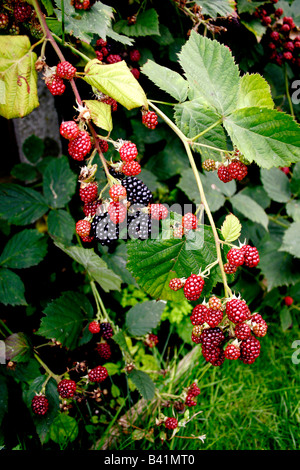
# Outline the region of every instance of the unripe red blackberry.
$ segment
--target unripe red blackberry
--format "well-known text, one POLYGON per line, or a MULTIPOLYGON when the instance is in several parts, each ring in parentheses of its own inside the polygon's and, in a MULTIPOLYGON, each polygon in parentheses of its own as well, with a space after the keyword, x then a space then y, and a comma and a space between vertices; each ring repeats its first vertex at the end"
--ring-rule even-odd
POLYGON ((185 400, 185 405, 189 407, 196 406, 197 404, 198 403, 194 400, 194 396, 190 394, 188 394, 185 400))
POLYGON ((208 160, 203 161, 202 166, 203 169, 207 171, 212 171, 216 170, 216 165, 215 161, 211 159, 206 159, 208 160))
POLYGON ((32 412, 36 414, 42 416, 46 414, 48 410, 49 406, 49 404, 48 400, 45 395, 35 395, 32 400, 31 404, 32 412))
POLYGON ((108 55, 106 59, 109 64, 112 64, 122 61, 122 57, 121 59, 120 55, 115 54, 112 54, 108 55))
POLYGON ((275 13, 274 13, 277 18, 280 18, 281 17, 283 13, 283 9, 281 8, 279 8, 275 10, 275 13))
POLYGON ((257 266, 260 260, 258 251, 256 247, 252 247, 249 245, 244 245, 242 248, 244 255, 244 262, 245 266, 252 268, 257 266))
POLYGON ((227 254, 227 259, 230 264, 230 265, 238 267, 239 266, 243 265, 245 260, 244 259, 244 253, 242 250, 235 248, 231 248, 227 254))
POLYGON ((105 47, 107 45, 107 41, 101 38, 99 38, 96 42, 96 46, 99 47, 105 47))
POLYGON ((90 234, 91 226, 90 222, 88 220, 82 219, 84 220, 79 220, 76 224, 76 230, 77 234, 81 237, 85 237, 89 235, 90 234))
POLYGON ((137 175, 141 172, 141 168, 140 164, 136 161, 130 161, 132 162, 125 163, 123 164, 122 169, 123 174, 124 174, 127 176, 133 176, 137 175))
POLYGON ((52 75, 52 76, 46 79, 45 81, 46 85, 50 92, 53 96, 59 96, 63 94, 65 90, 66 87, 62 79, 56 75, 52 75))
POLYGON ((202 354, 204 358, 207 362, 216 361, 217 361, 220 356, 221 351, 219 347, 210 347, 206 348, 205 346, 202 346, 202 354))
POLYGON ((233 178, 229 172, 228 167, 224 166, 225 165, 220 165, 217 172, 219 178, 222 182, 227 183, 231 181, 232 181, 233 178))
POLYGON ((225 355, 226 358, 232 360, 237 360, 240 356, 240 348, 237 346, 233 344, 228 344, 225 349, 224 351, 225 355))
POLYGON ((284 299, 285 304, 288 306, 292 305, 294 301, 294 299, 290 296, 286 296, 284 299))
POLYGON ((223 350, 224 349, 220 349, 220 352, 218 356, 213 358, 209 361, 213 366, 219 367, 224 363, 226 356, 225 358, 225 354, 223 350))
POLYGON ((288 51, 293 52, 294 48, 294 43, 291 41, 287 41, 284 45, 284 49, 288 51))
POLYGON ((245 301, 240 299, 234 298, 233 298, 226 303, 226 313, 228 317, 229 320, 236 324, 243 322, 249 318, 251 314, 249 309, 245 301))
POLYGON ((251 329, 249 325, 243 322, 236 325, 234 331, 236 338, 243 340, 249 338, 251 335, 251 329))
POLYGON ((194 214, 190 213, 186 213, 182 218, 182 226, 186 229, 196 229, 198 224, 198 220, 196 216, 194 214))
POLYGON ((111 202, 108 207, 107 211, 112 222, 116 224, 120 224, 124 221, 126 217, 127 211, 126 207, 121 203, 119 202, 111 202))
POLYGON ((158 121, 156 113, 152 111, 149 111, 142 115, 142 123, 147 127, 152 130, 155 129, 158 123, 158 121))
POLYGON ((199 344, 201 343, 201 337, 195 336, 192 332, 191 337, 191 339, 194 343, 199 344))
POLYGON ((31 16, 32 12, 32 8, 28 3, 24 2, 17 2, 14 8, 14 16, 16 21, 19 22, 25 22, 31 16))
POLYGON ((133 62, 138 62, 140 60, 141 56, 140 52, 138 51, 140 50, 135 49, 133 51, 132 49, 129 53, 130 60, 133 62))
POLYGON ((289 60, 287 61, 291 61, 293 58, 293 54, 290 52, 284 52, 283 55, 284 59, 289 60))
POLYGON ((6 29, 9 23, 9 18, 7 14, 5 13, 0 13, 0 29, 6 29))
POLYGON ((106 368, 102 366, 97 366, 89 371, 88 373, 88 377, 91 382, 95 382, 96 383, 104 381, 108 376, 108 373, 106 368))
POLYGON ((240 181, 243 179, 244 179, 248 172, 248 169, 246 165, 240 161, 238 160, 232 160, 230 164, 228 166, 228 171, 232 178, 237 180, 240 181))
POLYGON ((204 304, 200 304, 196 306, 195 306, 190 317, 190 318, 192 325, 202 325, 205 323, 207 314, 208 314, 208 309, 204 304))
POLYGON ((209 306, 210 309, 217 310, 221 310, 222 308, 222 303, 221 299, 218 298, 214 296, 210 297, 208 302, 209 306))
POLYGON ((237 266, 234 266, 232 265, 228 262, 224 264, 224 272, 227 274, 234 274, 237 270, 237 266))
POLYGON ((169 285, 170 289, 174 291, 177 291, 183 287, 184 283, 181 279, 177 278, 174 278, 170 280, 169 285))
POLYGON ((65 121, 61 123, 60 128, 60 134, 66 139, 71 140, 77 137, 78 137, 80 130, 78 126, 75 121, 65 121))
POLYGON ((58 64, 56 69, 56 73, 60 78, 69 80, 73 79, 76 74, 77 70, 76 69, 71 63, 67 61, 63 61, 58 64))
POLYGON ((130 70, 133 75, 134 76, 136 80, 138 80, 140 76, 140 71, 136 68, 131 68, 130 70))
POLYGON ((113 335, 113 330, 111 324, 107 322, 104 322, 100 324, 101 329, 101 333, 104 339, 108 339, 112 337, 113 335))
POLYGON ((106 360, 108 360, 111 356, 111 349, 109 344, 107 343, 98 343, 96 347, 98 353, 100 357, 106 360))
POLYGON ((91 139, 89 134, 85 131, 80 131, 77 137, 76 138, 71 140, 68 145, 68 149, 70 156, 74 159, 78 161, 80 161, 84 160, 85 156, 89 153, 92 147, 91 139))
POLYGON ((162 204, 151 204, 150 207, 150 214, 152 219, 159 220, 163 220, 167 218, 169 214, 169 212, 167 208, 162 204))
POLYGON ((193 328, 192 332, 193 336, 197 337, 198 339, 202 333, 203 329, 201 325, 195 325, 193 328))
POLYGON ((219 346, 221 342, 225 339, 223 331, 218 327, 215 327, 211 328, 205 328, 202 333, 200 338, 202 343, 204 347, 208 349, 211 348, 215 348, 219 346))
POLYGON ((103 57, 104 57, 102 52, 97 50, 95 51, 97 59, 101 62, 103 61, 103 57))
POLYGON ((200 389, 195 382, 189 387, 188 392, 188 394, 195 397, 199 395, 201 393, 200 389))
POLYGON ((102 153, 106 153, 108 150, 109 146, 107 141, 103 139, 100 139, 99 141, 99 145, 102 152, 102 153))
POLYGON ((95 201, 96 198, 97 200, 98 192, 98 186, 97 182, 92 182, 88 183, 81 183, 79 191, 79 195, 81 200, 86 204, 95 201))
POLYGON ((92 217, 97 214, 97 212, 99 209, 101 205, 101 201, 99 200, 94 200, 96 201, 89 202, 84 204, 83 209, 83 211, 86 217, 92 216, 90 217, 92 217))
POLYGON ((283 24, 281 27, 280 31, 284 33, 286 33, 290 31, 290 29, 291 29, 289 24, 283 24))
POLYGON ((158 343, 159 341, 157 335, 151 333, 147 335, 145 340, 145 344, 151 348, 155 347, 158 343))
POLYGON ((267 324, 260 314, 256 313, 250 316, 252 317, 250 318, 252 325, 252 330, 254 334, 258 337, 264 337, 267 333, 268 326, 267 324))
POLYGON ((204 279, 200 276, 193 274, 190 275, 187 279, 184 286, 184 293, 185 297, 189 300, 197 300, 200 296, 203 289, 205 283, 204 279))
POLYGON ((126 198, 127 193, 126 189, 123 185, 119 184, 115 184, 110 188, 109 193, 109 194, 111 198, 114 202, 118 202, 123 199, 126 198))
POLYGON ((272 39, 272 40, 277 42, 280 38, 280 36, 278 32, 277 31, 273 31, 270 35, 270 36, 272 39))
POLYGON ((212 327, 217 327, 221 322, 223 318, 223 311, 221 310, 214 310, 210 308, 209 308, 207 313, 206 316, 206 320, 205 320, 208 325, 212 327))
POLYGON ((111 106, 111 110, 114 112, 118 110, 117 109, 118 105, 116 100, 110 97, 106 96, 102 98, 101 101, 102 102, 111 106))
POLYGON ((86 10, 90 8, 90 0, 71 0, 71 4, 72 6, 73 4, 75 9, 86 10))
POLYGON ((91 243, 94 239, 94 237, 90 235, 82 237, 81 236, 81 241, 85 243, 91 243))
POLYGON ((178 422, 176 418, 167 418, 164 423, 165 423, 166 430, 167 429, 171 429, 169 430, 176 429, 178 426, 178 422))
POLYGON ((241 354, 240 357, 243 363, 248 364, 252 364, 260 354, 260 344, 259 340, 252 336, 244 340, 242 340, 240 347, 241 354))
POLYGON ((76 383, 74 380, 66 379, 62 379, 58 384, 57 388, 59 395, 63 398, 69 398, 73 397, 76 391, 76 383))
POLYGON ((100 325, 98 321, 93 321, 91 322, 90 323, 88 328, 89 330, 92 334, 96 334, 99 333, 101 328, 100 329, 100 325))
POLYGON ((138 151, 136 145, 133 143, 129 141, 125 141, 122 145, 119 150, 120 157, 122 161, 126 162, 130 162, 134 160, 137 156, 138 155, 138 151))
POLYGON ((177 239, 182 239, 182 238, 184 235, 184 227, 183 229, 182 225, 178 225, 173 228, 173 237, 177 239))

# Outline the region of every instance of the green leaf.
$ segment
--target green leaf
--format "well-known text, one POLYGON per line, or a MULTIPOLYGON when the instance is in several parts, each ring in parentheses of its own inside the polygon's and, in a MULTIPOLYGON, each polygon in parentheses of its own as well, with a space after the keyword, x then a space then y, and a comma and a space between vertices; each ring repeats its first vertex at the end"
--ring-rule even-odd
POLYGON ((0 257, 0 263, 3 267, 17 269, 27 268, 39 264, 45 256, 47 252, 47 241, 45 236, 34 229, 26 229, 14 235, 7 243, 0 257))
POLYGON ((124 333, 121 330, 117 332, 112 338, 119 346, 121 349, 122 350, 130 355, 130 353, 126 340, 124 333))
POLYGON ((160 35, 159 28, 158 15, 155 9, 151 8, 142 12, 137 15, 136 22, 135 24, 129 25, 127 20, 121 20, 114 24, 113 29, 118 33, 122 33, 130 37, 147 36, 160 35))
POLYGON ((249 197, 241 193, 239 193, 229 199, 234 209, 242 214, 247 218, 255 222, 260 224, 268 231, 268 217, 266 213, 262 207, 249 197))
POLYGON ((235 8, 235 1, 233 0, 214 0, 213 2, 209 0, 196 0, 195 3, 201 7, 202 7, 201 13, 205 15, 207 15, 211 18, 215 18, 218 16, 226 16, 230 15, 234 12, 235 8))
POLYGON ((84 295, 76 292, 67 291, 63 293, 59 298, 49 303, 43 311, 45 315, 41 320, 41 324, 39 329, 36 334, 44 337, 48 339, 55 339, 71 350, 75 349, 77 346, 78 340, 82 330, 82 326, 85 319, 84 311, 87 300, 84 295))
POLYGON ((75 233, 75 222, 72 216, 65 210, 51 210, 48 215, 47 222, 49 235, 56 241, 67 244, 70 244, 75 233))
POLYGON ((0 422, 0 426, 1 424, 5 415, 8 411, 8 390, 6 377, 2 375, 0 375, 0 422))
POLYGON ((250 197, 260 205, 264 209, 268 208, 269 207, 271 203, 271 199, 270 198, 263 187, 261 186, 250 186, 246 185, 248 186, 241 191, 243 195, 245 195, 250 197))
POLYGON ((238 99, 237 108, 256 107, 266 107, 272 109, 274 108, 274 103, 272 98, 271 91, 270 87, 268 83, 261 75, 257 74, 249 74, 247 73, 241 78, 240 83, 238 99))
POLYGON ((290 185, 288 177, 280 170, 276 168, 273 168, 269 170, 261 169, 260 174, 262 183, 265 190, 271 199, 275 201, 284 203, 289 201, 291 197, 290 185))
POLYGON ((287 306, 285 306, 281 308, 280 313, 280 318, 281 326, 283 331, 287 331, 292 325, 293 324, 291 315, 289 310, 287 306))
MULTIPOLYGON (((206 105, 203 105, 199 99, 196 99, 174 106, 176 124, 186 136, 192 139, 194 138, 204 131, 210 126, 218 122, 219 118, 218 114, 206 105)), ((209 131, 202 136, 196 139, 195 142, 221 149, 227 150, 226 138, 224 130, 220 123, 219 123, 209 131)), ((216 160, 220 159, 220 153, 209 148, 194 145, 192 146, 193 150, 201 152, 204 158, 212 158, 216 160)))
POLYGON ((104 254, 102 257, 103 261, 105 261, 110 269, 115 272, 118 272, 121 278, 124 283, 134 285, 135 281, 131 274, 126 267, 127 257, 127 247, 126 242, 117 246, 113 253, 104 254))
POLYGON ((107 267, 107 264, 95 253, 93 249, 88 249, 80 247, 73 246, 67 247, 59 243, 55 243, 59 248, 67 254, 73 259, 80 264, 83 265, 88 274, 100 285, 105 292, 108 292, 112 290, 120 290, 121 285, 122 281, 120 277, 107 267))
POLYGON ((289 253, 297 258, 300 258, 300 222, 295 222, 290 225, 290 226, 285 232, 283 237, 283 241, 282 245, 279 250, 280 251, 288 252, 289 253))
POLYGON ((248 21, 241 21, 241 24, 247 28, 250 32, 254 34, 258 43, 260 43, 261 40, 266 31, 266 26, 263 25, 259 19, 257 19, 253 18, 248 21))
POLYGON ((2 82, 1 91, 0 115, 8 119, 23 117, 27 115, 39 106, 37 91, 37 73, 35 69, 35 63, 37 59, 37 55, 31 51, 31 45, 28 36, 16 36, 4 35, 0 37, 0 81, 2 82))
POLYGON ((186 80, 178 73, 166 67, 157 64, 151 60, 148 60, 145 65, 141 69, 142 73, 143 73, 157 86, 177 100, 178 102, 182 102, 186 100, 188 91, 188 84, 186 80))
MULTIPOLYGON (((217 257, 215 244, 213 235, 210 227, 202 226, 199 232, 195 232, 188 238, 179 239, 151 240, 133 240, 128 243, 128 268, 138 282, 139 286, 155 299, 181 301, 184 297, 182 290, 175 292, 169 288, 169 280, 175 277, 187 277, 192 273, 198 273, 200 269, 204 270, 206 266, 215 261, 217 257)), ((222 282, 218 268, 216 266, 211 269, 210 276, 206 278, 204 287, 202 293, 202 299, 218 282, 222 282)))
POLYGON ((48 27, 49 27, 50 31, 60 37, 61 35, 62 37, 62 23, 55 18, 46 18, 46 22, 48 27))
POLYGON ((120 366, 118 364, 114 363, 105 362, 105 366, 108 372, 108 375, 110 376, 121 373, 120 372, 120 366))
POLYGON ((187 156, 182 143, 178 138, 170 145, 166 145, 162 151, 155 154, 149 160, 146 165, 145 168, 149 170, 155 174, 161 181, 167 180, 173 176, 180 174, 186 169, 187 156))
POLYGON ((91 60, 93 61, 88 62, 85 68, 85 76, 82 78, 93 87, 114 99, 129 110, 134 108, 143 106, 148 107, 147 102, 147 98, 142 88, 131 72, 126 63, 123 61, 113 64, 108 64, 102 65, 97 59, 91 60))
POLYGON ((50 429, 50 439, 61 446, 65 446, 69 443, 74 441, 77 437, 79 432, 78 425, 76 419, 64 413, 59 413, 55 418, 52 423, 50 429))
POLYGON ((33 181, 37 176, 37 172, 35 168, 31 165, 25 163, 15 164, 11 172, 11 174, 13 177, 22 181, 33 181))
POLYGON ((300 201, 298 200, 294 200, 286 204, 286 210, 288 215, 293 218, 295 222, 300 222, 300 201))
POLYGON ((112 29, 113 28, 108 28, 106 35, 113 40, 125 45, 131 46, 134 44, 134 40, 131 39, 126 36, 119 34, 112 29))
POLYGON ((126 315, 126 326, 129 332, 133 336, 143 336, 152 331, 158 324, 161 318, 161 315, 166 306, 166 303, 162 301, 147 301, 142 303, 138 303, 129 310, 126 315))
POLYGON ((298 164, 297 162, 293 169, 292 177, 291 182, 291 190, 293 194, 294 195, 296 196, 300 194, 300 161, 298 164))
POLYGON ((48 17, 49 16, 53 15, 54 11, 53 6, 51 0, 41 0, 41 1, 47 12, 48 17))
POLYGON ((15 225, 27 225, 33 223, 47 212, 48 207, 42 195, 36 191, 29 188, 25 188, 16 184, 2 184, 0 187, 0 217, 15 225))
POLYGON ((61 157, 50 161, 43 175, 43 189, 45 198, 48 204, 52 208, 60 208, 65 206, 71 199, 75 192, 76 184, 76 176, 70 168, 69 161, 65 155, 61 157))
POLYGON ((38 162, 42 157, 44 152, 45 146, 43 140, 33 134, 26 139, 23 144, 22 147, 23 152, 28 161, 29 161, 34 164, 38 162))
POLYGON ((25 292, 25 288, 23 283, 20 277, 16 274, 8 269, 0 268, 0 301, 5 305, 13 305, 11 306, 20 305, 27 305, 27 303, 24 296, 25 292))
POLYGON ((260 166, 268 169, 275 166, 288 166, 292 163, 300 160, 300 129, 298 125, 291 116, 276 110, 265 108, 254 107, 237 110, 229 116, 224 118, 224 125, 233 143, 241 152, 250 163, 254 161, 260 166))
POLYGON ((7 337, 5 340, 6 360, 12 360, 15 362, 28 362, 31 354, 31 348, 26 336, 24 333, 20 332, 21 333, 15 333, 7 337))
POLYGON ((206 104, 213 108, 218 113, 223 115, 232 111, 236 108, 239 88, 239 70, 235 63, 232 55, 228 48, 216 41, 202 36, 192 31, 189 39, 183 47, 179 55, 179 61, 184 71, 190 86, 195 91, 195 97, 200 99, 206 104))
MULTIPOLYGON (((65 31, 85 42, 90 43, 94 34, 104 39, 111 25, 111 20, 113 16, 113 8, 104 4, 99 1, 95 2, 89 10, 78 10, 73 7, 70 2, 64 1, 64 19, 63 17, 65 31)), ((61 0, 54 0, 58 8, 54 10, 57 17, 62 22, 61 0)))
POLYGON ((266 3, 265 0, 252 2, 254 1, 251 0, 237 0, 237 8, 239 13, 249 13, 253 14, 257 7, 258 6, 260 6, 266 3))
POLYGON ((111 106, 107 104, 100 102, 96 100, 86 100, 84 101, 90 113, 92 121, 94 122, 96 126, 108 131, 111 132, 113 128, 111 112, 111 106))
POLYGON ((140 370, 133 369, 128 376, 128 377, 133 383, 135 385, 139 392, 145 400, 151 400, 154 398, 155 392, 155 385, 149 375, 144 372, 140 370))
POLYGON ((225 241, 230 242, 237 240, 240 236, 242 227, 238 218, 232 214, 230 214, 226 216, 221 228, 221 233, 225 241))

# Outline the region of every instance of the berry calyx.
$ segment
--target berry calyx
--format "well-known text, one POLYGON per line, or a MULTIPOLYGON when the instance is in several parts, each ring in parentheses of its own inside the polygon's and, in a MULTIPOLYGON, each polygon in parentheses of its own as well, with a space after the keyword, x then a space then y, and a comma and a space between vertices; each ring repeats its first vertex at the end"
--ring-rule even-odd
POLYGON ((134 160, 137 156, 138 155, 138 151, 136 145, 133 143, 129 141, 127 141, 123 143, 119 150, 121 160, 125 162, 130 162, 134 160))
POLYGON ((158 119, 156 113, 152 111, 148 111, 142 115, 142 123, 147 127, 152 130, 155 129, 158 123, 158 119))
POLYGON ((123 199, 126 198, 127 193, 126 189, 123 185, 119 184, 115 184, 110 188, 109 193, 109 194, 111 198, 114 202, 118 202, 123 199))
POLYGON ((190 275, 187 279, 184 286, 184 293, 185 297, 189 300, 197 300, 200 296, 203 289, 205 283, 204 279, 200 276, 193 274, 190 275))
POLYGON ((88 327, 88 329, 92 334, 96 334, 100 332, 100 325, 98 321, 94 321, 90 322, 90 323, 88 327))
POLYGON ((186 213, 182 218, 182 227, 184 227, 186 229, 196 229, 198 224, 198 220, 196 216, 195 215, 191 213, 186 213))
POLYGON ((88 183, 81 183, 80 189, 79 190, 79 194, 80 198, 85 204, 93 202, 97 198, 98 194, 98 186, 97 182, 92 182, 88 183))
POLYGON ((234 248, 231 248, 227 254, 227 259, 230 264, 231 265, 237 267, 243 265, 245 260, 244 259, 244 254, 242 250, 234 248))
POLYGON ((151 204, 150 206, 150 210, 151 218, 157 220, 162 220, 167 218, 169 213, 167 207, 166 207, 162 204, 151 204))
POLYGON ((177 291, 183 287, 184 283, 181 279, 177 278, 174 278, 170 280, 169 285, 170 289, 174 291, 177 291))
POLYGON ((58 77, 69 80, 73 79, 76 74, 77 70, 71 63, 67 61, 63 61, 58 64, 56 69, 56 73, 58 77))
POLYGON ((84 219, 77 221, 75 228, 76 229, 76 233, 81 237, 85 237, 89 236, 91 228, 91 225, 89 221, 84 219))
POLYGON ((76 383, 74 380, 68 379, 62 379, 58 384, 57 388, 59 395, 63 398, 69 398, 73 397, 76 391, 76 383))
POLYGON ((122 167, 122 172, 127 176, 133 176, 137 175, 141 172, 141 168, 140 164, 136 161, 132 161, 130 162, 124 163, 122 167))
POLYGON ((69 144, 68 145, 68 149, 70 156, 74 159, 78 161, 80 161, 84 160, 85 156, 90 152, 92 146, 91 139, 89 135, 86 131, 80 131, 78 135, 75 139, 70 140, 69 144))
POLYGON ((49 406, 49 404, 48 400, 45 395, 35 395, 32 400, 31 404, 32 412, 36 414, 42 416, 46 414, 48 410, 49 406))
POLYGON ((89 371, 88 373, 88 377, 91 382, 96 382, 96 383, 104 381, 108 376, 108 372, 106 368, 102 366, 97 366, 89 371))
POLYGON ((65 121, 61 123, 60 128, 60 133, 62 137, 69 140, 76 139, 74 138, 78 137, 80 130, 78 126, 75 121, 65 121))
POLYGON ((167 418, 164 423, 165 424, 165 428, 168 429, 172 430, 177 428, 178 426, 178 420, 175 418, 167 418))

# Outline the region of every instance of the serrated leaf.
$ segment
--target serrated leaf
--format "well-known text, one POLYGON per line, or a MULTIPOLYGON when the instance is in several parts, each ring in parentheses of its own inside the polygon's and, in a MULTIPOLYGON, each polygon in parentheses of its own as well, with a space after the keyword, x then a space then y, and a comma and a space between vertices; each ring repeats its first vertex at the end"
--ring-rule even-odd
POLYGON ((129 310, 126 315, 126 326, 129 333, 133 336, 143 336, 152 331, 158 324, 160 320, 162 313, 166 306, 166 303, 161 301, 147 301, 142 303, 138 303, 129 310))
POLYGON ((145 400, 151 400, 154 398, 155 392, 155 385, 149 375, 144 372, 140 370, 133 369, 129 375, 128 373, 128 378, 131 380, 138 390, 139 392, 145 400))
POLYGON ((265 190, 271 199, 277 202, 285 203, 289 201, 291 197, 289 178, 280 170, 276 168, 273 168, 269 170, 262 169, 260 172, 260 175, 263 186, 265 190))
POLYGON ((291 184, 291 190, 294 196, 298 196, 300 193, 300 162, 294 166, 292 175, 291 184))
POLYGON ((111 112, 111 106, 107 104, 100 102, 96 100, 86 100, 84 101, 90 113, 92 121, 94 122, 96 126, 108 131, 111 132, 113 128, 111 112))
POLYGON ((283 237, 283 241, 282 245, 279 250, 280 251, 288 252, 289 253, 297 258, 300 258, 300 222, 295 222, 290 225, 290 226, 285 232, 283 237))
POLYGON ((141 69, 142 73, 143 73, 157 86, 170 95, 175 98, 178 102, 182 102, 186 100, 188 91, 188 84, 186 80, 178 73, 168 68, 155 63, 151 60, 148 60, 145 65, 141 69))
POLYGON ((147 36, 160 35, 159 28, 158 15, 155 9, 151 8, 142 12, 137 15, 135 24, 129 25, 127 20, 121 20, 114 24, 113 29, 118 33, 122 33, 130 37, 147 36))
POLYGON ((122 350, 130 355, 130 353, 126 340, 124 333, 120 330, 112 337, 114 341, 118 344, 121 349, 122 350))
POLYGON ((23 283, 20 277, 9 269, 1 268, 0 271, 0 300, 2 304, 15 306, 16 305, 27 305, 27 303, 24 296, 25 292, 25 288, 23 283))
MULTIPOLYGON (((191 238, 157 240, 131 241, 128 244, 128 268, 138 282, 139 286, 155 299, 172 300, 179 301, 184 298, 182 290, 175 292, 169 288, 169 280, 176 277, 187 277, 192 273, 197 273, 211 263, 217 259, 214 238, 210 227, 205 226, 205 229, 201 228, 200 232, 191 233, 191 238)), ((204 298, 221 279, 219 271, 216 266, 211 269, 210 276, 206 279, 201 297, 204 298)))
POLYGON ((45 146, 43 140, 33 134, 33 135, 29 136, 23 143, 22 148, 24 154, 28 161, 29 161, 34 164, 38 162, 42 157, 44 152, 45 146))
POLYGON ((221 115, 228 113, 234 110, 237 102, 239 86, 239 71, 228 48, 215 41, 202 36, 192 31, 189 39, 183 47, 179 55, 179 61, 184 71, 190 86, 195 92, 195 97, 201 99, 203 103, 208 105, 221 115))
POLYGON ((237 0, 237 8, 239 13, 249 13, 253 14, 257 7, 265 3, 265 0, 252 2, 254 1, 251 0, 237 0))
POLYGON ((300 222, 300 201, 298 200, 294 200, 286 204, 286 210, 288 215, 293 218, 295 222, 300 222))
POLYGON ((50 439, 61 446, 66 446, 68 443, 73 442, 77 438, 79 430, 78 429, 78 425, 76 419, 64 413, 59 413, 55 418, 52 423, 50 429, 50 439))
POLYGON ((47 219, 48 231, 49 235, 56 241, 67 244, 70 244, 74 235, 75 231, 75 222, 72 216, 65 210, 51 210, 48 215, 47 219))
POLYGON ((272 109, 274 108, 274 103, 272 98, 271 91, 270 87, 268 83, 261 75, 257 74, 250 74, 246 73, 240 80, 240 84, 238 98, 237 108, 254 107, 266 107, 272 109))
POLYGON ((45 315, 41 320, 40 327, 36 333, 38 335, 43 336, 48 339, 55 339, 71 350, 75 349, 77 345, 80 333, 81 334, 83 322, 85 321, 85 317, 83 309, 87 301, 84 295, 76 292, 72 292, 68 291, 63 293, 59 298, 49 303, 43 311, 45 315))
POLYGON ((53 208, 59 208, 63 207, 68 203, 75 192, 76 184, 76 174, 70 169, 69 160, 65 155, 61 157, 50 161, 43 175, 43 190, 45 198, 49 206, 53 208))
POLYGON ((85 76, 82 78, 93 87, 114 99, 129 110, 138 107, 145 106, 147 109, 147 98, 142 88, 131 72, 126 63, 123 61, 113 64, 108 64, 102 65, 97 59, 91 60, 93 61, 88 62, 85 68, 85 76))
POLYGON ((22 181, 27 181, 29 182, 34 180, 37 176, 37 172, 35 168, 31 165, 25 163, 15 164, 11 172, 11 174, 13 177, 22 181))
POLYGON ((0 216, 9 222, 16 225, 26 225, 34 222, 47 212, 48 207, 43 196, 36 191, 29 188, 25 188, 16 184, 2 184, 0 187, 0 216))
MULTIPOLYGON (((111 25, 111 20, 113 16, 113 8, 97 0, 88 10, 79 10, 74 8, 70 2, 64 2, 64 25, 65 31, 85 42, 90 43, 94 34, 104 39, 105 40, 108 29, 111 25)), ((62 22, 61 0, 54 0, 58 8, 55 11, 57 18, 62 22)))
POLYGON ((0 115, 8 119, 24 117, 34 110, 39 104, 37 92, 37 73, 35 69, 35 63, 37 59, 37 55, 31 50, 31 45, 28 36, 16 36, 4 35, 0 37, 0 80, 2 83, 2 105, 0 102, 0 115), (5 86, 5 94, 4 91, 4 84, 5 86))
POLYGON ((122 281, 120 277, 107 267, 107 264, 95 253, 93 249, 88 249, 80 247, 72 246, 68 247, 63 245, 60 243, 55 243, 59 248, 80 264, 84 266, 86 271, 102 288, 105 292, 109 292, 111 290, 120 290, 121 285, 122 281))
POLYGON ((47 12, 47 15, 50 16, 54 13, 53 5, 52 4, 51 0, 41 0, 41 1, 47 12))
POLYGON ((47 241, 45 236, 34 229, 26 229, 14 235, 7 243, 0 257, 0 265, 7 268, 19 269, 26 268, 39 264, 45 256, 47 252, 47 241))
POLYGON ((242 227, 238 218, 232 214, 230 214, 226 216, 221 228, 221 233, 225 241, 230 242, 237 240, 240 236, 242 227))
POLYGON ((26 362, 29 360, 31 353, 31 348, 26 336, 24 333, 20 332, 21 333, 16 333, 12 334, 5 339, 5 343, 6 359, 8 360, 12 360, 15 362, 26 362))
POLYGON ((124 35, 119 34, 112 29, 113 28, 108 28, 106 35, 108 37, 114 40, 115 41, 119 42, 122 44, 126 45, 131 46, 134 44, 134 40, 131 39, 124 35))
POLYGON ((215 18, 218 16, 226 16, 231 14, 234 12, 236 4, 234 0, 214 0, 213 2, 209 0, 195 0, 195 3, 201 7, 202 8, 201 12, 205 15, 207 15, 211 18, 215 18))
POLYGON ((260 224, 268 231, 268 224, 269 220, 267 215, 263 208, 252 199, 248 196, 241 193, 239 193, 230 198, 230 201, 234 209, 239 212, 247 218, 255 222, 260 224))
POLYGON ((291 116, 273 109, 253 107, 238 110, 234 112, 229 116, 224 118, 224 125, 233 143, 241 152, 249 162, 255 161, 259 166, 269 169, 275 166, 288 166, 292 163, 300 160, 300 127, 291 116))

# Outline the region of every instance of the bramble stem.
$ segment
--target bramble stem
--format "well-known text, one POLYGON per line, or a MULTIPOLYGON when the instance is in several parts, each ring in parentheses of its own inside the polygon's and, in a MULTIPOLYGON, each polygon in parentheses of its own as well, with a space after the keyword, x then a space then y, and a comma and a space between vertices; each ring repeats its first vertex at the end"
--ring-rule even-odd
POLYGON ((41 365, 50 377, 52 377, 57 383, 60 382, 61 378, 61 376, 59 376, 53 373, 48 367, 42 360, 37 353, 34 353, 34 356, 35 358, 41 365))
POLYGON ((203 204, 211 226, 215 242, 216 249, 217 253, 217 257, 224 287, 225 297, 231 296, 233 294, 228 286, 227 280, 222 260, 222 255, 220 245, 220 241, 215 223, 213 217, 206 199, 205 193, 197 167, 189 144, 190 141, 170 119, 158 108, 150 101, 148 101, 149 104, 162 119, 170 126, 172 130, 176 133, 183 143, 194 175, 199 192, 202 204, 203 204))

